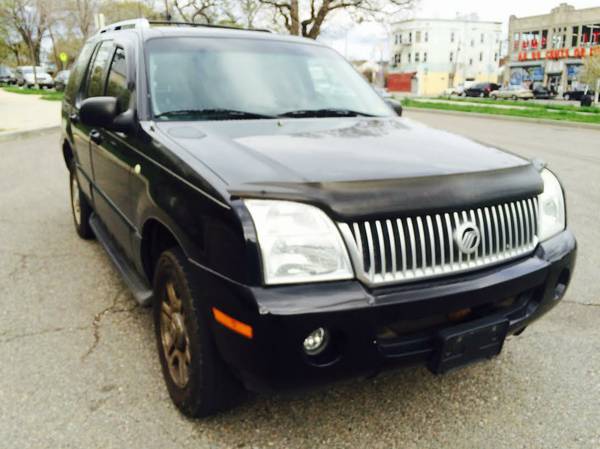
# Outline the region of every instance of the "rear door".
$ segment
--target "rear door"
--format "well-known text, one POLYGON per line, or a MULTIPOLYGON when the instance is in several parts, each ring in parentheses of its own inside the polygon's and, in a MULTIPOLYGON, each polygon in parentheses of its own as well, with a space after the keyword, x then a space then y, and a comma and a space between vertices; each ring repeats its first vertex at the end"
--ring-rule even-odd
MULTIPOLYGON (((95 192, 95 204, 96 210, 111 234, 127 256, 131 259, 131 234, 136 231, 131 219, 132 215, 132 202, 130 190, 130 178, 133 167, 135 154, 128 143, 128 138, 125 134, 104 129, 105 128, 90 129, 92 163, 93 167, 95 192)), ((125 50, 117 45, 109 58, 106 78, 100 89, 91 91, 90 94, 116 97, 118 106, 118 113, 123 113, 129 110, 130 106, 131 93, 129 89, 128 68, 128 59, 125 50)))

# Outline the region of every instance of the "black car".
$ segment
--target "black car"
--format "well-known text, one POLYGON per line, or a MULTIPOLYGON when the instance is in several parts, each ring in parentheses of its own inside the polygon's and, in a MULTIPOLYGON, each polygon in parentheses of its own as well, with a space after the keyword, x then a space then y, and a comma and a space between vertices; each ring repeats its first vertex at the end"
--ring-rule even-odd
POLYGON ((589 95, 593 97, 594 96, 594 92, 588 89, 576 89, 574 90, 570 90, 563 93, 563 99, 567 101, 572 100, 576 101, 580 101, 584 96, 589 95))
POLYGON ((208 415, 236 403, 244 389, 269 390, 323 382, 350 375, 373 374, 395 365, 421 362, 438 374, 499 354, 507 335, 517 335, 562 300, 575 266, 576 240, 566 226, 564 195, 558 179, 544 165, 399 117, 337 52, 313 40, 260 32, 200 26, 165 26, 140 20, 108 26, 86 43, 71 73, 62 107, 62 150, 70 175, 71 203, 76 231, 83 238, 98 238, 141 305, 152 305, 159 356, 167 388, 174 403, 188 416, 208 415))
POLYGON ((500 89, 500 85, 493 83, 479 83, 465 89, 464 94, 468 97, 488 97, 491 92, 500 89))
POLYGON ((533 94, 535 99, 551 99, 555 97, 557 95, 547 88, 547 87, 540 85, 533 87, 532 92, 533 94))

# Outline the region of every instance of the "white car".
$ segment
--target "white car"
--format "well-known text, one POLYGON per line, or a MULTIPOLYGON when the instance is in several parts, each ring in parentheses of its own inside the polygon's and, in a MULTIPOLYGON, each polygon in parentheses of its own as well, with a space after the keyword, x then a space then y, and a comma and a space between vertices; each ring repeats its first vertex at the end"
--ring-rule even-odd
POLYGON ((455 95, 460 96, 464 96, 465 86, 462 84, 457 85, 459 86, 450 87, 444 90, 444 95, 449 96, 455 95))
POLYGON ((20 66, 15 70, 16 83, 20 86, 26 86, 30 88, 36 84, 42 87, 47 87, 49 88, 54 87, 54 79, 41 67, 35 66, 35 76, 33 66, 20 66))

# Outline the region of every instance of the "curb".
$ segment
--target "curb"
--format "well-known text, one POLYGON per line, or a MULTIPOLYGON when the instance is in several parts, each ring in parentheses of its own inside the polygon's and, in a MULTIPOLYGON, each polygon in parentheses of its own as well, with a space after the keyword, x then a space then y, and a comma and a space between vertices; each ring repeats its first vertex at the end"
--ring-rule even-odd
POLYGON ((406 112, 415 112, 440 114, 460 116, 469 116, 491 120, 499 120, 526 123, 531 123, 564 127, 590 129, 600 131, 600 124, 564 121, 559 120, 541 119, 525 117, 517 117, 501 115, 490 114, 470 112, 443 110, 425 108, 403 107, 406 112))
POLYGON ((43 134, 54 132, 60 130, 60 124, 55 126, 45 127, 39 128, 20 131, 8 132, 4 133, 0 133, 0 142, 11 140, 14 140, 31 137, 43 134))

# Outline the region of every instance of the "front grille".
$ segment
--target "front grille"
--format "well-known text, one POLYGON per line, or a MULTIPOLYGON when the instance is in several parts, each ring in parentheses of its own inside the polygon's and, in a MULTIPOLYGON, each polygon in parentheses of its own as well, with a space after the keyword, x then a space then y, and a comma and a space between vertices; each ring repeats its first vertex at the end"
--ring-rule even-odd
POLYGON ((448 275, 478 269, 522 256, 533 251, 538 243, 538 206, 537 197, 482 208, 454 211, 436 214, 338 224, 349 250, 359 278, 370 285, 380 285, 448 275), (469 222, 477 226, 480 234, 480 244, 473 253, 467 254, 460 249, 455 238, 457 227, 469 222))

